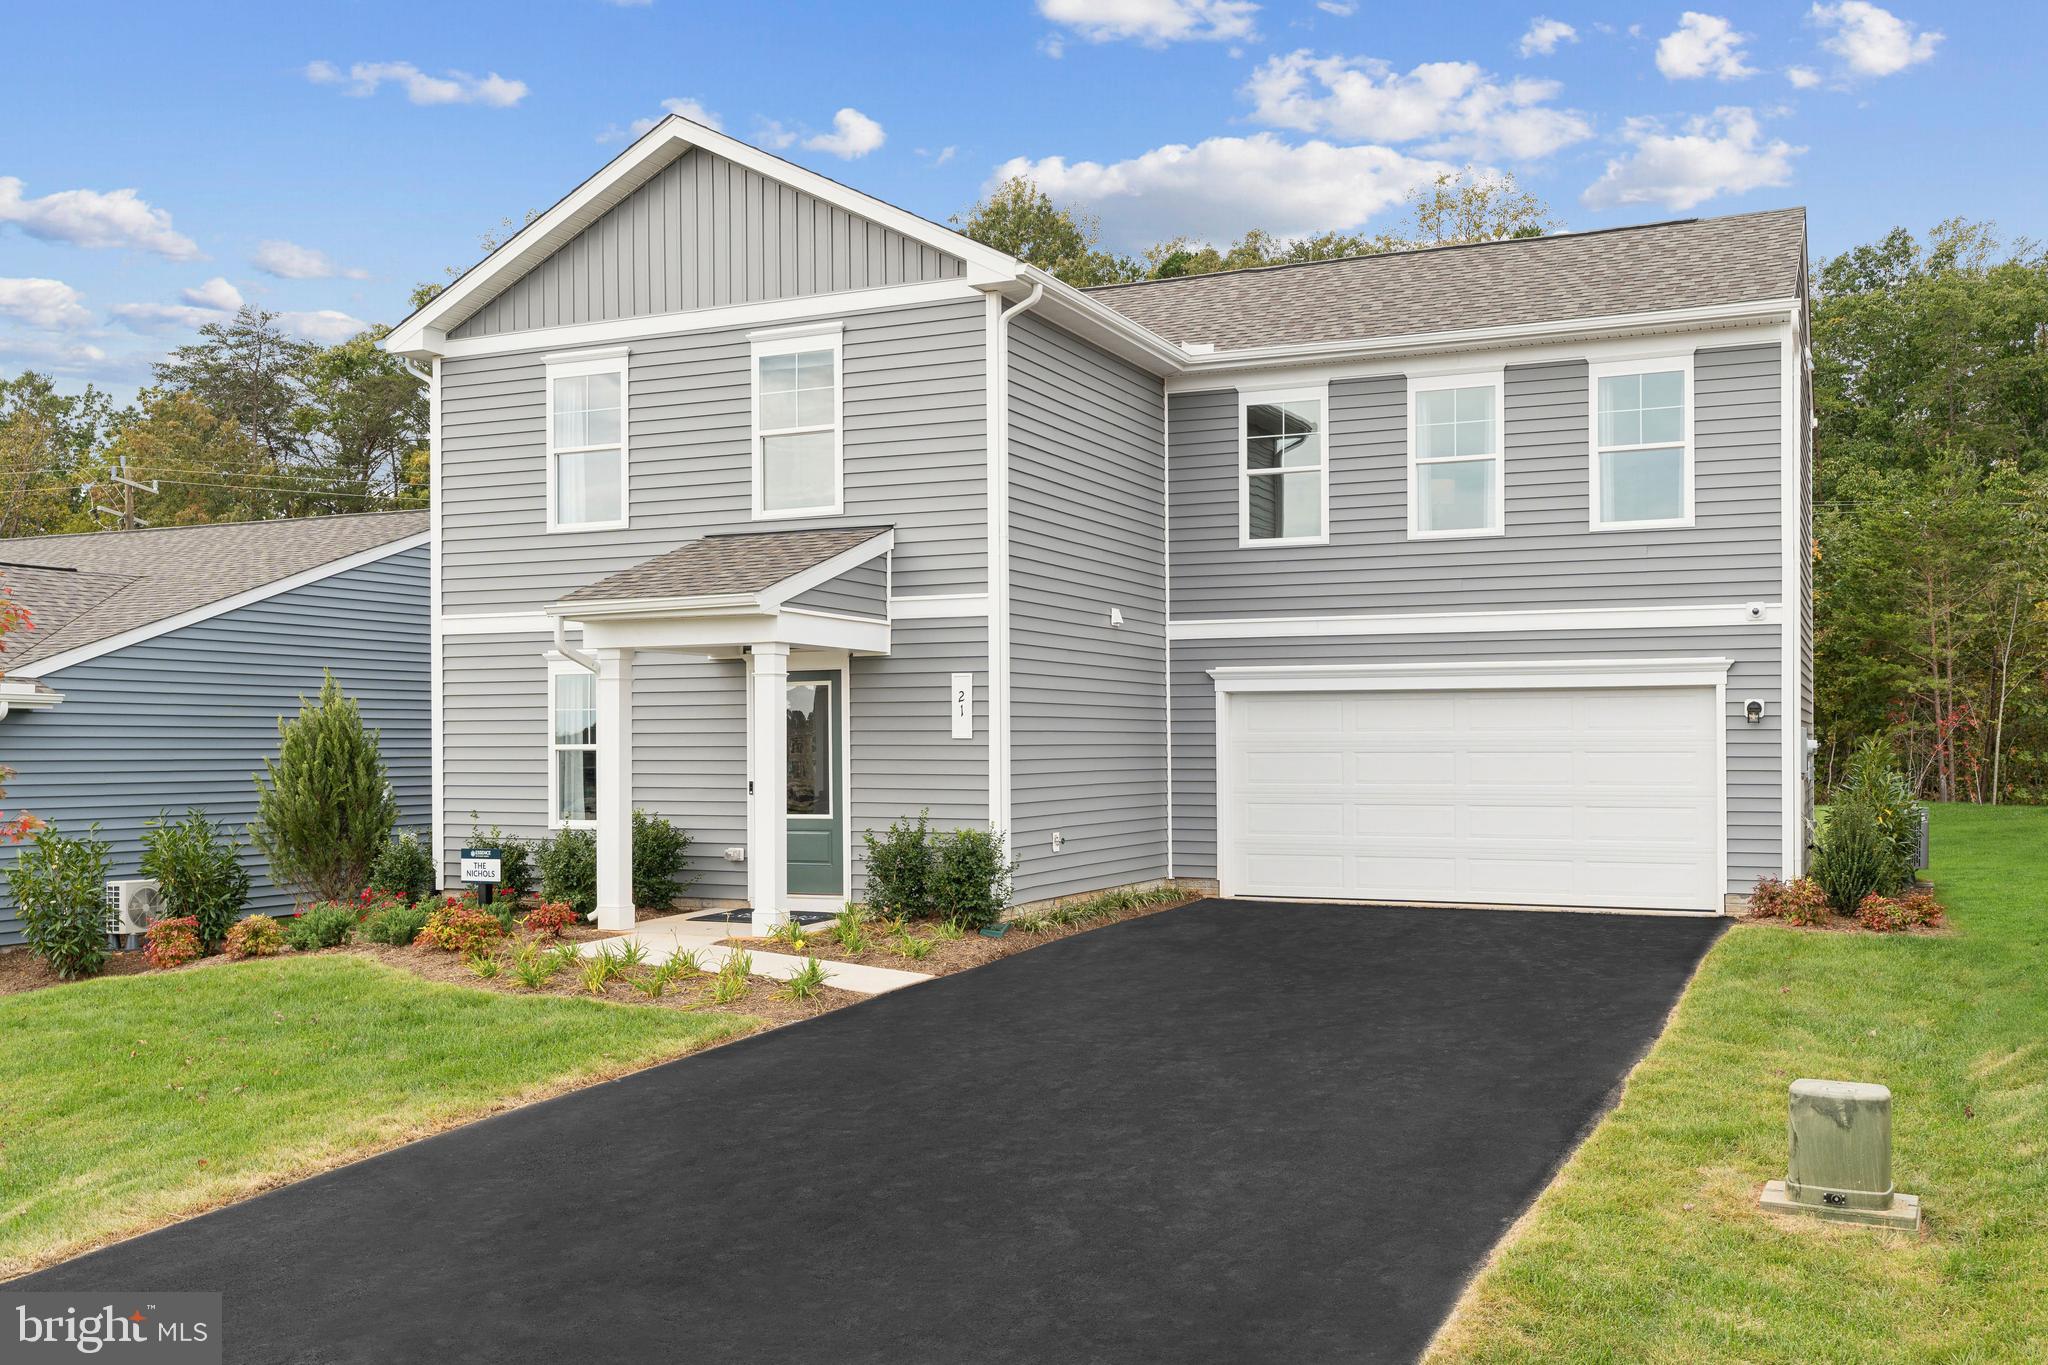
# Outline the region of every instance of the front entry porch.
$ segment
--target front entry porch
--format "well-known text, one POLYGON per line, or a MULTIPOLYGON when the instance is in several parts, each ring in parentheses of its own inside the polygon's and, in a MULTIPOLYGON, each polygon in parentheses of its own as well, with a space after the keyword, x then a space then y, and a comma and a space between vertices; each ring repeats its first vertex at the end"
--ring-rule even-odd
POLYGON ((887 561, 894 539, 887 528, 711 536, 576 592, 547 608, 556 621, 557 654, 595 674, 597 921, 605 929, 632 930, 638 913, 632 897, 631 842, 634 660, 641 650, 674 651, 745 662, 747 705, 747 843, 724 854, 745 865, 750 932, 764 935, 797 910, 838 910, 850 892, 848 689, 853 658, 888 654, 887 561), (567 642, 571 624, 581 629, 580 645, 567 642))

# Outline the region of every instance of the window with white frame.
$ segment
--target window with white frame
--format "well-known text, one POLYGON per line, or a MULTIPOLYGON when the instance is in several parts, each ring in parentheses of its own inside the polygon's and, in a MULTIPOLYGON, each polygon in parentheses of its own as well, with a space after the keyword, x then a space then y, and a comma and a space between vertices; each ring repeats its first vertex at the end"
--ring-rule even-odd
POLYGON ((1501 416, 1502 376, 1494 372, 1475 375, 1439 376, 1411 380, 1409 533, 1412 538, 1441 538, 1500 534, 1503 530, 1504 466, 1501 416))
POLYGON ((1327 539, 1328 464, 1324 428, 1326 390, 1316 389, 1244 393, 1241 398, 1240 505, 1240 545, 1321 544, 1327 539))
POLYGON ((552 827, 594 828, 597 811, 597 739, 595 675, 574 662, 551 662, 550 668, 549 710, 550 780, 550 823, 552 827))
POLYGON ((627 356, 624 350, 549 357, 547 361, 548 530, 586 530, 624 527, 627 523, 627 356))
POLYGON ((1593 529, 1649 528, 1691 525, 1693 514, 1691 415, 1692 375, 1690 357, 1595 364, 1590 373, 1593 436, 1590 463, 1591 524, 1593 529))
POLYGON ((829 330, 759 333, 753 335, 753 490, 755 517, 779 517, 838 514, 842 509, 841 450, 841 335, 836 325, 829 330))

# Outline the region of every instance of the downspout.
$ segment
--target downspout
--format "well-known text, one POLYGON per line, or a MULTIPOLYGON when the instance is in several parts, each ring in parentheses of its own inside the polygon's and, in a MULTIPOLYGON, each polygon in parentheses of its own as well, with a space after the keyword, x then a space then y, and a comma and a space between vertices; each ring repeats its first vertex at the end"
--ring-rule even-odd
POLYGON ((566 659, 576 664, 594 675, 599 671, 597 663, 593 656, 571 646, 566 641, 566 632, 565 621, 557 616, 554 620, 554 649, 566 659))
POLYGON ((1043 283, 1033 283, 1030 294, 1017 304, 998 313, 995 352, 992 362, 997 430, 991 433, 991 453, 994 466, 989 517, 995 533, 990 540, 994 550, 989 567, 990 703, 991 826, 1007 835, 1011 824, 1011 772, 1009 546, 1010 401, 1009 382, 1010 325, 1014 318, 1035 308, 1045 293, 1043 283))

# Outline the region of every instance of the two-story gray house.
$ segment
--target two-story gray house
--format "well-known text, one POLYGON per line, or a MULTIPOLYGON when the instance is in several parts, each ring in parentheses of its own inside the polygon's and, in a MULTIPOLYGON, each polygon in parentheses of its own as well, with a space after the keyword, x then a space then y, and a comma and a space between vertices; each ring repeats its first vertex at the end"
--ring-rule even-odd
POLYGON ((670 117, 399 326, 386 344, 433 374, 435 809, 444 864, 476 817, 529 833, 587 825, 600 846, 600 921, 630 923, 629 810, 672 817, 697 839, 692 896, 773 918, 859 896, 859 832, 916 813, 1008 832, 1020 903, 1176 876, 1237 896, 1717 912, 1762 876, 1801 868, 1810 796, 1809 421, 1803 213, 1787 210, 1082 290, 934 224, 701 126, 670 117))

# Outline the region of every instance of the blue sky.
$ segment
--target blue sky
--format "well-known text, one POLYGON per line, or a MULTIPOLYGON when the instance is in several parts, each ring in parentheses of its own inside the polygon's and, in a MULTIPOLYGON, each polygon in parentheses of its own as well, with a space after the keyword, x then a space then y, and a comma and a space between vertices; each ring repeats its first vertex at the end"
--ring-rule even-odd
POLYGON ((1441 165, 1512 169, 1572 229, 1805 203, 1817 255, 1955 215, 1995 219, 2011 234, 2048 235, 2048 190, 2032 169, 2047 109, 2037 71, 2048 23, 2037 5, 1844 0, 1778 5, 1401 4, 1364 0, 1003 0, 963 4, 745 5, 577 0, 467 7, 380 3, 196 6, 78 3, 10 6, 0 86, 0 375, 31 367, 130 396, 152 360, 243 300, 280 313, 300 333, 331 341, 366 320, 396 320, 412 285, 469 263, 500 219, 547 206, 621 147, 634 122, 674 106, 899 205, 943 221, 1006 168, 1027 169, 1059 197, 1100 216, 1111 245, 1132 250, 1178 230, 1225 240, 1254 225, 1286 234, 1390 225, 1406 189, 1441 165))

